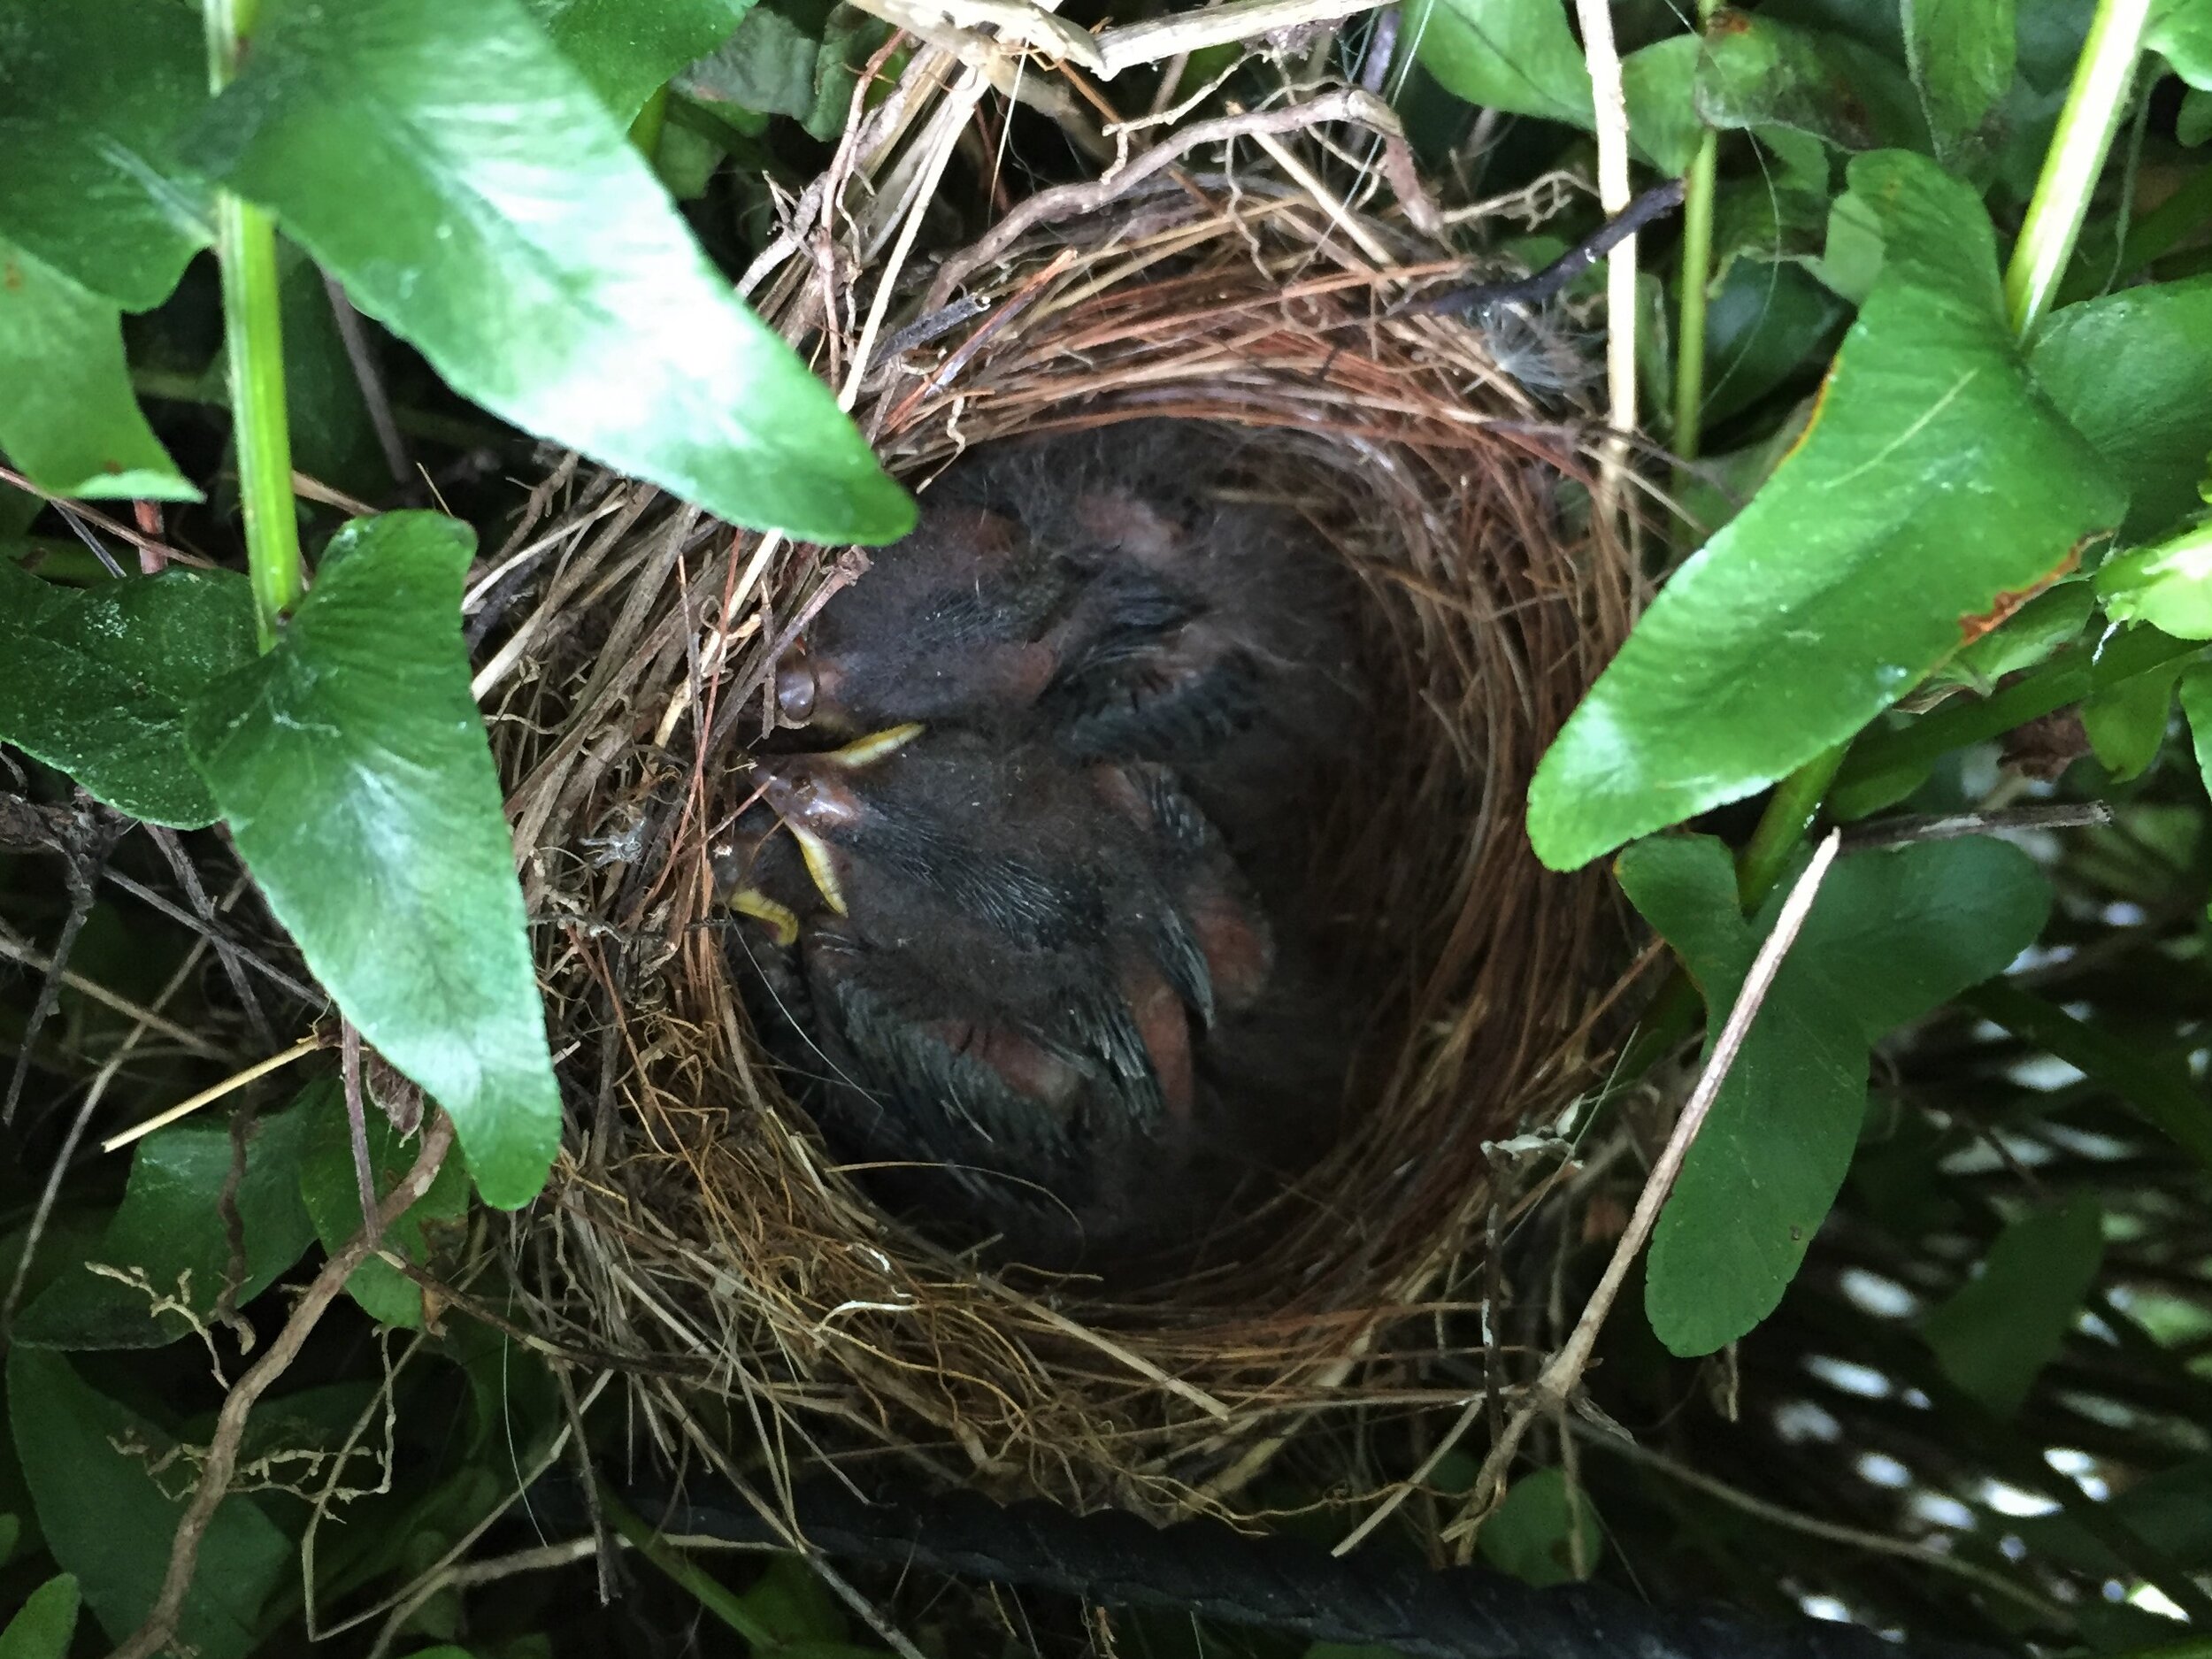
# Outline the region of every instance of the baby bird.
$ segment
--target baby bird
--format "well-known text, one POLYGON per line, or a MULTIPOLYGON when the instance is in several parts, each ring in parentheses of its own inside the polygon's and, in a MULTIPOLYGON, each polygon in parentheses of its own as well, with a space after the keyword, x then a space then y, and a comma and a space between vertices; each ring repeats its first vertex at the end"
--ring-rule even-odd
POLYGON ((843 1078, 826 1089, 826 1131, 872 1156, 944 1166, 969 1200, 1023 1240, 1025 1255, 1064 1258, 1139 1226, 1187 1154, 1200 1107, 1191 1044, 1218 1008, 1241 1009, 1260 995, 1271 963, 1271 941, 1225 855, 1163 775, 1074 770, 1041 750, 1002 750, 971 734, 931 735, 862 769, 829 756, 781 757, 761 764, 763 795, 792 832, 821 888, 818 913, 801 926, 800 950, 819 1049, 843 1078))
POLYGON ((847 732, 895 719, 935 719, 1040 733, 1071 757, 1185 760, 1213 750, 1257 726, 1275 724, 1326 743, 1356 703, 1335 691, 1349 684, 1348 609, 1342 571, 1294 514, 1225 495, 1238 465, 1235 442, 1203 421, 1151 420, 993 448, 950 469, 923 497, 923 526, 824 608, 803 649, 780 670, 777 695, 787 719, 847 732))

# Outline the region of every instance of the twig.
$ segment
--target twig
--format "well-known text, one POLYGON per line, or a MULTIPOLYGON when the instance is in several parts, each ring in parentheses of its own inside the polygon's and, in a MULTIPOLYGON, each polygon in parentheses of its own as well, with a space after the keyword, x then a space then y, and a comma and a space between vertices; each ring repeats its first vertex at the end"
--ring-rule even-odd
POLYGON ((321 1037, 311 1033, 289 1048, 255 1064, 158 1114, 102 1141, 102 1152, 113 1152, 288 1064, 324 1046, 321 1037))
POLYGON ((67 503, 70 512, 123 541, 142 553, 151 553, 167 561, 204 568, 212 568, 215 562, 204 556, 183 553, 159 540, 108 517, 87 506, 40 487, 23 474, 0 465, 0 481, 52 503, 67 503))
POLYGON ((411 468, 372 347, 358 313, 337 279, 326 271, 323 279, 334 320, 380 449, 395 484, 404 493, 412 484, 411 468))
POLYGON ((1232 4, 1179 12, 1105 30, 1095 40, 1104 78, 1110 80, 1125 68, 1223 45, 1243 43, 1265 35, 1346 19, 1388 4, 1390 0, 1236 0, 1232 4))
MULTIPOLYGON (((947 305, 963 280, 993 263, 1034 226, 1096 211, 1196 149, 1260 134, 1280 135, 1333 121, 1352 121, 1369 127, 1383 135, 1386 152, 1407 149, 1402 129, 1389 105, 1357 88, 1339 88, 1303 104, 1201 121, 1142 154, 1125 166, 1089 183, 1063 186, 1036 193, 1003 217, 984 237, 942 265, 921 308, 926 314, 947 305)), ((1434 204, 1408 210, 1435 214, 1434 204)))
MULTIPOLYGON (((1613 35, 1610 9, 1605 0, 1575 0, 1594 93, 1600 202, 1609 217, 1623 215, 1630 206, 1628 129, 1621 62, 1613 35)), ((1633 432, 1637 426, 1635 339, 1637 253, 1633 235, 1623 238, 1608 254, 1608 361, 1610 426, 1619 433, 1633 432)))
MULTIPOLYGON (((180 1025, 70 970, 58 973, 59 985, 76 991, 128 1018, 143 1020, 151 1029, 198 1056, 224 1063, 231 1058, 222 1048, 180 1025)), ((0 926, 0 956, 19 962, 35 972, 48 972, 54 967, 50 960, 0 926)))
POLYGON ((1768 1502, 1592 1425, 1570 1422, 1569 1427, 1577 1437, 1655 1471, 1768 1523, 1824 1540, 1910 1561, 1918 1565, 1955 1575, 2024 1606, 2041 1619, 2069 1630, 2079 1623, 2072 1610, 1970 1561, 1927 1546, 1849 1526, 1768 1502))
POLYGON ((82 1135, 108 1087, 145 1027, 142 1026, 133 1032, 97 1071, 55 1158, 22 1242, 5 1301, 0 1301, 0 1343, 8 1340, 12 1333, 12 1321, 41 1240, 58 1194, 58 1191, 82 1135))
POLYGON ((187 856, 175 830, 149 823, 147 832, 167 861, 203 925, 198 929, 215 949, 224 971, 247 1017, 256 1047, 265 1050, 275 1046, 275 1036, 245 974, 242 951, 216 927, 217 912, 190 858, 187 856))
POLYGON ((1567 253, 1528 277, 1463 287, 1437 296, 1409 301, 1398 309, 1402 311, 1433 312, 1469 318, 1500 304, 1540 305, 1549 302, 1621 242, 1680 205, 1685 196, 1682 180, 1670 180, 1639 195, 1626 208, 1567 253))
POLYGON ((1856 826, 1842 833, 1846 852, 2018 831, 2103 827, 2114 822, 2111 808, 2103 803, 2039 803, 1983 812, 1960 814, 1894 817, 1856 826))
MULTIPOLYGON (((112 1659, 150 1659, 173 1639, 206 1532, 227 1493, 240 1455, 250 1416, 259 1398, 281 1378, 353 1272, 373 1251, 366 1230, 332 1255, 308 1286, 265 1355, 244 1373, 223 1402, 194 1494, 178 1526, 161 1589, 143 1624, 117 1648, 112 1659)), ((388 1226, 426 1192, 454 1139, 451 1121, 440 1112, 425 1127, 418 1158, 378 1212, 380 1224, 388 1226)))
POLYGON ((1466 1517, 1447 1531, 1448 1540, 1471 1533, 1488 1508, 1529 1427, 1540 1417, 1563 1410, 1586 1369, 1604 1321, 1655 1223, 1677 1176, 1741 1048, 1744 1041, 1839 850, 1840 835, 1832 831, 1793 886, 1770 934, 1753 962, 1702 1073, 1647 1180, 1607 1268, 1566 1341, 1532 1385, 1487 1455, 1468 1496, 1466 1517))
POLYGON ((342 1014, 340 1034, 342 1086, 347 1113, 350 1143, 363 1223, 373 1248, 380 1243, 381 1231, 378 1224, 374 1182, 366 1140, 366 1127, 361 1082, 361 1037, 357 1027, 342 1014))
MULTIPOLYGON (((126 827, 121 820, 100 808, 88 804, 76 810, 73 833, 65 833, 50 843, 65 860, 70 904, 43 981, 27 1023, 0 1113, 0 1126, 12 1125, 42 1029, 58 1006, 68 959, 96 902, 98 873, 126 827)), ((80 795, 80 802, 88 803, 90 797, 80 795)))
POLYGON ((326 1000, 322 994, 233 941, 228 941, 211 923, 202 919, 157 892, 111 866, 103 870, 102 878, 219 949, 227 942, 243 965, 250 966, 273 984, 306 1004, 316 1005, 326 1000))

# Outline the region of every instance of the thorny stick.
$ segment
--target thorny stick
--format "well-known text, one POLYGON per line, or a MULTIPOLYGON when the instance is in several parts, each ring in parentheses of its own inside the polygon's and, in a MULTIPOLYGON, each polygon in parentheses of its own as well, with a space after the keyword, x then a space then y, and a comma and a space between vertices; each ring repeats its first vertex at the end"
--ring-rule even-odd
POLYGON ((1521 279, 1467 286, 1438 296, 1408 302, 1398 311, 1471 317, 1498 304, 1541 305, 1553 298, 1622 241, 1680 206, 1685 188, 1679 179, 1668 180, 1640 194, 1586 240, 1532 275, 1521 279))
POLYGON ((65 860, 70 905, 39 993, 26 1025, 0 1112, 0 1126, 12 1125, 23 1087, 28 1076, 40 1033, 59 1003, 59 993, 67 976, 66 964, 96 902, 98 872, 105 865, 126 826, 116 816, 91 805, 88 795, 78 797, 91 809, 76 813, 76 833, 55 840, 50 846, 65 860))
POLYGON ((1701 1076, 1654 1168, 1603 1275, 1568 1339, 1535 1380, 1489 1452, 1468 1495, 1464 1518, 1446 1532, 1447 1540, 1467 1535, 1479 1526, 1529 1427, 1540 1416, 1563 1409, 1588 1363, 1600 1331, 1664 1202, 1787 953, 1793 943, 1841 845, 1839 833, 1831 832, 1795 883, 1747 975, 1701 1076))
MULTIPOLYGON (((179 1525, 161 1589, 143 1624, 118 1647, 112 1659, 150 1659, 173 1638, 205 1533, 226 1494, 237 1463, 250 1416, 259 1397, 280 1379, 354 1271, 374 1248, 366 1230, 334 1253, 307 1287, 265 1355, 242 1375, 223 1403, 193 1495, 179 1525)), ((426 1124, 416 1164, 396 1185, 379 1212, 378 1225, 387 1227, 427 1191, 455 1138, 451 1121, 441 1112, 426 1124)))

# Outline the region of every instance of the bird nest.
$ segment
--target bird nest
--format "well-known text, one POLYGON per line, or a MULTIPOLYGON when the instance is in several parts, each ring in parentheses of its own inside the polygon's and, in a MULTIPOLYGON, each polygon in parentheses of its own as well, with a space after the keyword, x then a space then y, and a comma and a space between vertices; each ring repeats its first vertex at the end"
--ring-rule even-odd
POLYGON ((1420 283, 1462 268, 1379 106, 1349 93, 1175 133, 1101 181, 1041 192, 931 271, 911 257, 912 234, 960 127, 958 91, 928 103, 930 53, 863 119, 748 283, 756 305, 841 388, 887 469, 914 489, 978 445, 1141 418, 1198 419, 1264 435, 1248 449, 1357 579, 1371 700, 1362 765, 1328 829, 1336 901, 1362 917, 1375 1001, 1348 1125, 1259 1244, 1139 1291, 1012 1273, 915 1233, 834 1160, 763 1053, 724 966, 708 848, 738 797, 745 756, 773 726, 772 666, 865 556, 723 526, 648 487, 564 462, 534 493, 523 525, 473 595, 485 699, 505 775, 572 1125, 548 1194, 512 1230, 515 1278, 543 1339, 574 1366, 622 1374, 656 1449, 743 1478, 821 1459, 902 1462, 933 1479, 1078 1504, 1234 1513, 1250 1476, 1317 1416, 1417 1399, 1451 1313, 1474 1303, 1494 1142, 1559 1114, 1595 1077, 1624 937, 1597 879, 1546 872, 1522 833, 1523 800, 1538 757, 1632 620, 1637 578, 1591 511, 1580 426, 1522 388, 1475 326, 1396 309, 1420 283), (1323 185, 1351 142, 1379 143, 1396 205, 1364 209, 1323 185))

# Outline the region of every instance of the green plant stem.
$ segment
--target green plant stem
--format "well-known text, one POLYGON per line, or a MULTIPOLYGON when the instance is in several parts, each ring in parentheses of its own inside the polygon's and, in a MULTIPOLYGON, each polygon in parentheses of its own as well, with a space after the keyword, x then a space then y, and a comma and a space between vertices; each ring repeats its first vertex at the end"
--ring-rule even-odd
MULTIPOLYGON (((216 243, 221 273, 227 361, 251 588, 260 649, 273 649, 283 621, 304 595, 303 571, 292 488, 274 227, 266 211, 226 190, 215 197, 216 243)), ((204 0, 211 86, 219 93, 235 76, 242 35, 250 28, 257 0, 204 0)))
POLYGON ((2075 245, 2128 96, 2151 0, 2099 0, 2080 58, 2004 279, 2008 318, 2016 334, 2024 337, 2053 301, 2075 245))
POLYGON ((778 1636, 744 1607, 741 1598, 691 1562, 658 1535, 603 1481, 598 1483, 600 1505, 609 1525, 648 1561, 697 1601, 701 1606, 762 1653, 782 1645, 778 1636))
POLYGON ((1826 791, 1839 771, 1848 744, 1831 748, 1784 779, 1776 787, 1749 842, 1738 861, 1739 890, 1742 907, 1747 911, 1756 909, 1775 885, 1818 812, 1826 791))
POLYGON ((2121 634, 2099 655, 2082 649, 2067 651, 1985 699, 1959 702, 1932 710, 1901 730, 1870 736, 1859 741, 1839 785, 1839 808, 1846 817, 1855 816, 1843 798, 1852 790, 1899 772, 1917 773, 1953 749, 1990 739, 2203 648, 2200 642, 2176 639, 2150 627, 2137 627, 2121 634))
POLYGON ((1961 1002, 2025 1041, 2048 1051, 2120 1096, 2139 1115, 2206 1166, 2212 1169, 2212 1102, 2181 1077, 2155 1065, 2136 1048, 2062 1009, 2002 979, 1991 981, 1962 995, 1961 1002))
POLYGON ((1706 130, 1685 176, 1673 426, 1671 437, 1673 453, 1683 462, 1694 461, 1700 454, 1707 319, 1717 177, 1717 134, 1706 130))

